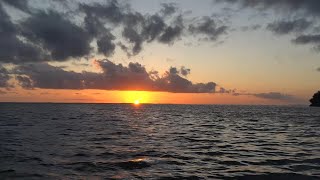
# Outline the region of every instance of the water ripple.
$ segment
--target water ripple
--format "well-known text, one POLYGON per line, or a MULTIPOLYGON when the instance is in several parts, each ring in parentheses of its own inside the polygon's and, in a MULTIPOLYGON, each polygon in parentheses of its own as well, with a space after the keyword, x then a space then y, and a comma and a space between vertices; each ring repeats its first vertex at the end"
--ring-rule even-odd
POLYGON ((0 103, 0 179, 129 179, 299 179, 320 179, 320 109, 300 106, 227 106, 191 105, 142 105, 137 107, 126 104, 12 104, 0 103))

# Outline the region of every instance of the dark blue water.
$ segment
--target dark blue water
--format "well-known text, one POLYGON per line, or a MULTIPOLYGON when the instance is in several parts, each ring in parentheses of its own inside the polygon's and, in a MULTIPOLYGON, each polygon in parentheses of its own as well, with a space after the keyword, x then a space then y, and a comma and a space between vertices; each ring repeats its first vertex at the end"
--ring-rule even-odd
POLYGON ((127 104, 15 104, 1 103, 0 111, 0 179, 129 179, 251 179, 320 179, 320 108, 275 106, 237 106, 173 105, 141 105, 137 107, 127 104))

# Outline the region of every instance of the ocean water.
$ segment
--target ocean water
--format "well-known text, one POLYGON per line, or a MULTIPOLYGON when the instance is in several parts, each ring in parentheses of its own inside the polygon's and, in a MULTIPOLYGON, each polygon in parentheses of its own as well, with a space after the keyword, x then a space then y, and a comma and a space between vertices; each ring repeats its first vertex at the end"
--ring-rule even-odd
POLYGON ((320 108, 313 108, 301 106, 257 106, 213 105, 146 105, 134 106, 130 104, 28 104, 0 103, 0 179, 320 179, 320 108))

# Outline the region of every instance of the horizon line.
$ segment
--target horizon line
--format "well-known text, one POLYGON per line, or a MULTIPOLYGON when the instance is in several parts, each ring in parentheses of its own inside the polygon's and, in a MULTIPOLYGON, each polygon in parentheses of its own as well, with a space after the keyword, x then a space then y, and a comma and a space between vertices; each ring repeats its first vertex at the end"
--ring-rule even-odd
MULTIPOLYGON (((184 103, 186 104, 180 103, 140 103, 140 105, 225 105, 244 106, 310 106, 306 104, 217 104, 211 103, 213 104, 207 103, 208 104, 194 103, 184 103)), ((46 102, 22 101, 0 101, 0 104, 6 104, 4 103, 13 104, 128 104, 132 105, 134 103, 128 103, 120 102, 116 103, 108 102, 50 102, 46 102)))

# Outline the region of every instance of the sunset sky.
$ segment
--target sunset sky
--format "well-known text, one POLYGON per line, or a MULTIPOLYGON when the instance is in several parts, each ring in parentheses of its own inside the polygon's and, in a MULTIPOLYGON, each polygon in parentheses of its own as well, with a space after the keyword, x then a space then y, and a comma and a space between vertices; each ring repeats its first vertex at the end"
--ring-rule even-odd
POLYGON ((209 104, 307 104, 311 96, 320 89, 320 0, 203 0, 199 1, 189 0, 170 1, 150 0, 113 1, 101 0, 92 1, 78 0, 15 0, 0 0, 0 102, 83 102, 106 103, 133 103, 136 99, 143 103, 209 104))

